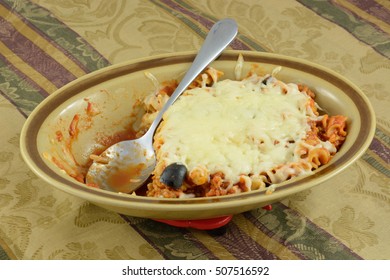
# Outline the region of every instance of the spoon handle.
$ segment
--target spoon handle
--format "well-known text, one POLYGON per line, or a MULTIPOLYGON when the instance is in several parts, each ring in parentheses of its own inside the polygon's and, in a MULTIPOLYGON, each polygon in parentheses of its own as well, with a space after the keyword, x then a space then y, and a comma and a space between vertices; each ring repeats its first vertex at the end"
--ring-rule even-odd
POLYGON ((189 69, 171 96, 160 111, 147 132, 153 134, 158 125, 162 119, 164 113, 185 90, 191 83, 211 62, 215 60, 218 56, 230 43, 235 37, 238 31, 237 23, 232 19, 227 18, 219 21, 212 26, 202 46, 189 69))

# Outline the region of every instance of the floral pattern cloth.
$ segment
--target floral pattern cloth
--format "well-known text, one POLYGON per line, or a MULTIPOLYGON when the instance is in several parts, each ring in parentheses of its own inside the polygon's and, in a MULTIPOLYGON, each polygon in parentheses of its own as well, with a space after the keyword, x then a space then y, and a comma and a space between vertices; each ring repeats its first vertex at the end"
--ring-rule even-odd
POLYGON ((390 151, 390 97, 390 5, 388 0, 315 0, 283 0, 279 1, 241 0, 234 1, 214 0, 128 0, 99 1, 85 0, 0 0, 0 128, 2 132, 0 139, 0 259, 389 259, 390 213, 390 151), (375 137, 366 153, 352 166, 327 182, 274 204, 272 211, 257 209, 234 216, 223 232, 178 228, 154 221, 117 214, 56 190, 32 173, 21 158, 19 150, 20 130, 31 111, 52 92, 80 76, 109 65, 131 59, 159 54, 199 49, 209 29, 215 21, 226 17, 234 18, 239 26, 239 34, 230 47, 235 49, 271 52, 303 58, 328 67, 343 75, 359 86, 369 98, 375 110, 377 121, 375 137))

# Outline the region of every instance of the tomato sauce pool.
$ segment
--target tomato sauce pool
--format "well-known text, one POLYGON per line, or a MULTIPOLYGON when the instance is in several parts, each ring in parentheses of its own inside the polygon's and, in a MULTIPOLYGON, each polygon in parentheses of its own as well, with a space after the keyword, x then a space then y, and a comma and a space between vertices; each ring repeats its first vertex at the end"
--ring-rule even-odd
POLYGON ((112 173, 107 179, 108 184, 114 189, 119 192, 126 193, 130 192, 129 191, 126 187, 127 184, 132 181, 135 182, 137 181, 142 171, 142 170, 146 168, 145 164, 141 163, 140 164, 132 165, 127 166, 127 167, 122 169, 118 169, 117 171, 112 173))

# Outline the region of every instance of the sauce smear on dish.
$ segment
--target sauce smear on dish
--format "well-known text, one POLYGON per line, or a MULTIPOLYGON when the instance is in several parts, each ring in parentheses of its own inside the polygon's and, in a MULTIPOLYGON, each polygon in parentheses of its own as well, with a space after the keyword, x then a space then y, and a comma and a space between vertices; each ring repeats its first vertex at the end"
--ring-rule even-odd
POLYGON ((108 179, 110 186, 119 192, 127 193, 129 192, 125 187, 129 181, 136 180, 140 175, 142 171, 146 166, 144 165, 146 164, 140 164, 127 166, 126 168, 120 169, 113 173, 108 179))

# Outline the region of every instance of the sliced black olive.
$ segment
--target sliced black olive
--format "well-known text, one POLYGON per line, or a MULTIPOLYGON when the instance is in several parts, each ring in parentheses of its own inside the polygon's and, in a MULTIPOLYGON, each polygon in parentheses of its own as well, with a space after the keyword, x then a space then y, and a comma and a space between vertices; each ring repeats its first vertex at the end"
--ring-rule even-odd
POLYGON ((160 182, 161 182, 166 185, 175 189, 179 189, 182 185, 187 172, 187 170, 186 166, 180 163, 173 163, 166 167, 162 173, 160 177, 160 182))
POLYGON ((272 77, 273 76, 269 76, 265 77, 262 81, 262 84, 267 85, 267 83, 272 77))

